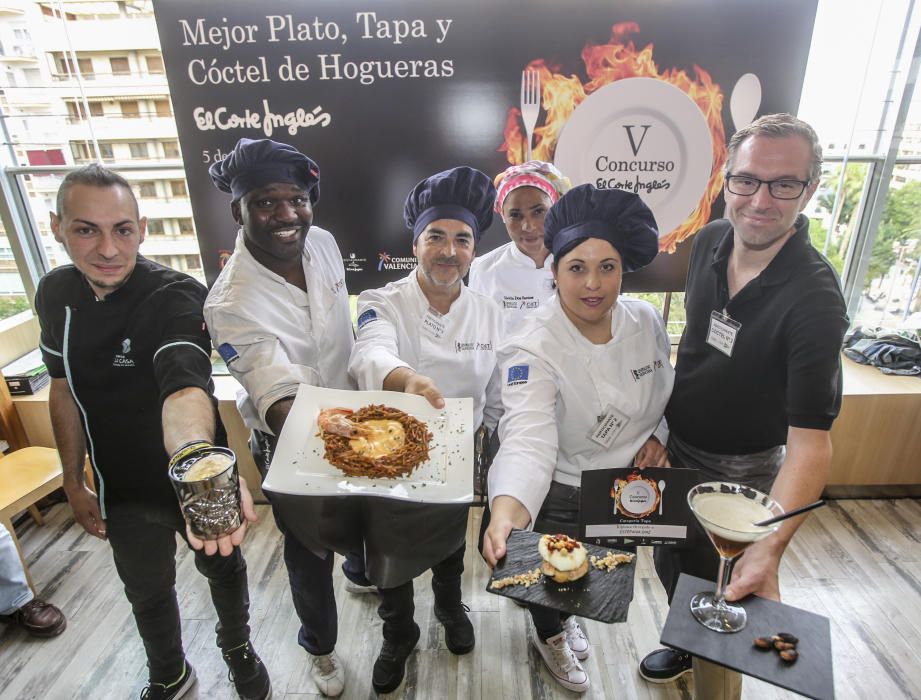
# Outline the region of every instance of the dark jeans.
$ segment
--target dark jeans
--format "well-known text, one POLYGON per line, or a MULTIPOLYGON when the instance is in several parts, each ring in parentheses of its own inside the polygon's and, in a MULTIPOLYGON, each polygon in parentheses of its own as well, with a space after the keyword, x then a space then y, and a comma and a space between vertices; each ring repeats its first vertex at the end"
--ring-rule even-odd
MULTIPOLYGON (((127 598, 131 604, 137 627, 145 647, 151 681, 170 683, 181 675, 185 658, 182 645, 179 609, 174 586, 175 576, 176 533, 185 538, 185 524, 177 505, 172 507, 137 504, 123 505, 109 504, 106 522, 108 540, 111 546, 117 571, 124 585, 127 598)), ((249 640, 249 601, 245 560, 237 547, 229 557, 209 556, 197 550, 194 556, 196 569, 208 579, 212 600, 219 619, 216 625, 217 645, 224 650, 240 646, 249 640)))
MULTIPOLYGON (((393 588, 379 589, 380 602, 378 613, 383 621, 383 638, 397 643, 410 637, 413 624, 414 609, 413 580, 393 588)), ((459 605, 461 601, 461 578, 464 568, 464 557, 466 545, 462 545, 459 549, 437 564, 431 567, 432 573, 432 587, 436 606, 440 608, 449 608, 459 605)))
MULTIPOLYGON (((298 643, 311 655, 327 655, 335 649, 338 634, 337 611, 332 576, 334 557, 332 552, 327 552, 325 557, 317 556, 294 536, 273 510, 276 524, 284 538, 284 556, 293 603, 301 625, 298 635, 298 643)), ((274 437, 254 430, 251 446, 255 462, 262 476, 266 474, 274 448, 274 437)), ((350 554, 347 558, 346 566, 355 578, 363 577, 364 564, 362 555, 350 554)))

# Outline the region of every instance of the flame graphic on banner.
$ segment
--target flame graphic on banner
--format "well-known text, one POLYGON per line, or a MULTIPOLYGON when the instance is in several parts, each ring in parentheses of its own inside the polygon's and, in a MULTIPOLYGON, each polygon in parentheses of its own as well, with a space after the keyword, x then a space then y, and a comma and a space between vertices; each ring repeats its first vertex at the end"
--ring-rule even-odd
MULTIPOLYGON (((641 77, 662 80, 682 90, 695 102, 706 120, 711 134, 713 159, 710 179, 697 207, 684 222, 671 231, 660 236, 660 252, 673 253, 679 244, 709 221, 712 205, 723 185, 722 168, 727 158, 726 140, 721 115, 724 95, 706 70, 694 65, 694 79, 685 70, 669 69, 660 72, 653 58, 653 43, 639 50, 625 36, 640 32, 639 24, 632 22, 613 24, 610 42, 602 45, 586 45, 581 54, 589 81, 583 85, 579 77, 562 75, 558 66, 549 66, 543 58, 531 61, 526 68, 539 71, 544 115, 543 124, 535 129, 533 158, 552 162, 560 132, 573 111, 591 93, 616 80, 641 77)), ((525 136, 521 127, 521 111, 515 106, 508 111, 503 144, 498 150, 504 151, 509 164, 521 164, 525 148, 525 136)))

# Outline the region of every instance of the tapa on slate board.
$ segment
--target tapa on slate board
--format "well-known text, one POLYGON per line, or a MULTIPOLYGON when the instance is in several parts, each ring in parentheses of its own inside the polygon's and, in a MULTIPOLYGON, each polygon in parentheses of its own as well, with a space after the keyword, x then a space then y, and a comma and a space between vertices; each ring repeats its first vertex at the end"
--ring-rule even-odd
MULTIPOLYGON (((633 598, 636 560, 618 565, 613 571, 600 570, 589 564, 589 571, 578 581, 560 584, 544 576, 531 586, 511 585, 497 590, 490 587, 493 581, 539 568, 542 560, 538 548, 541 533, 513 529, 507 543, 507 555, 497 563, 487 584, 487 591, 527 603, 534 603, 579 616, 607 623, 624 622, 627 618, 628 607, 633 598)), ((583 543, 589 557, 593 555, 603 557, 609 552, 627 553, 620 550, 583 543)))

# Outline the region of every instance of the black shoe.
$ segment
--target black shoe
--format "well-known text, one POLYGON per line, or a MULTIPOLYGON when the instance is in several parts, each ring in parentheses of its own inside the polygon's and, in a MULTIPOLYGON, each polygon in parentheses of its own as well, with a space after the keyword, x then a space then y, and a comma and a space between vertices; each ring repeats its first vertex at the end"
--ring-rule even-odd
POLYGON ((247 642, 243 645, 223 652, 222 656, 229 669, 228 677, 232 681, 241 700, 265 700, 271 697, 271 683, 265 666, 254 650, 251 643, 247 642))
POLYGON ((469 653, 475 646, 474 628, 467 614, 469 608, 464 603, 459 603, 451 609, 442 609, 436 604, 434 608, 434 613, 437 619, 441 622, 445 629, 445 641, 448 648, 454 655, 461 655, 469 653))
POLYGON ((408 657, 415 647, 420 637, 421 633, 417 624, 413 623, 413 632, 405 641, 397 642, 385 639, 378 657, 373 665, 372 682, 374 690, 378 693, 388 693, 394 691, 402 683, 405 673, 405 663, 408 657))
POLYGON ((150 682, 141 693, 140 700, 177 700, 186 695, 189 690, 193 687, 196 681, 195 670, 185 661, 182 674, 177 680, 170 683, 150 682))
POLYGON ((639 673, 645 680, 655 683, 665 683, 673 681, 683 675, 692 671, 692 659, 691 655, 668 648, 662 648, 648 654, 641 662, 639 666, 639 673))

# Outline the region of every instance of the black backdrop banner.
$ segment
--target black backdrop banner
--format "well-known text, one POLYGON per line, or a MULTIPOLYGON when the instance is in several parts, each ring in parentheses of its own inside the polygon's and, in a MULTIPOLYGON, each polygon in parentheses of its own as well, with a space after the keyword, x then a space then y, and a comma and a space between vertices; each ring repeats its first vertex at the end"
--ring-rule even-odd
MULTIPOLYGON (((722 213, 721 177, 728 137, 758 114, 797 110, 818 0, 726 1, 722 0, 500 0, 492 2, 314 0, 309 3, 286 0, 241 1, 155 0, 154 5, 206 277, 212 284, 234 244, 237 228, 230 215, 229 196, 212 187, 208 165, 226 156, 240 137, 270 138, 292 144, 320 164, 322 184, 314 221, 337 236, 351 294, 401 278, 414 266, 410 234, 402 222, 403 199, 419 179, 459 164, 477 167, 492 176, 526 157, 519 105, 522 71, 535 70, 541 82, 542 103, 533 140, 533 157, 555 162, 573 182, 635 190, 652 207, 661 228, 661 253, 651 267, 624 278, 626 291, 682 291, 693 232, 722 213)), ((480 244, 480 254, 509 240, 498 216, 480 244)))

